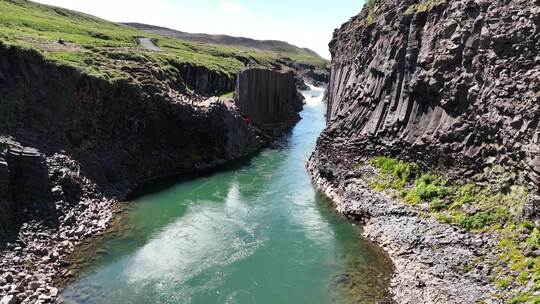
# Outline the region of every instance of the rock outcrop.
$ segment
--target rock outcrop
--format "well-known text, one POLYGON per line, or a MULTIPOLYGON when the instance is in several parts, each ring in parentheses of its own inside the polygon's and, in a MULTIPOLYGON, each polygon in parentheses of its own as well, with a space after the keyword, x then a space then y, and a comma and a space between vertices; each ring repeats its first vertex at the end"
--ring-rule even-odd
POLYGON ((238 77, 235 100, 236 105, 245 117, 266 132, 277 135, 290 128, 301 118, 298 113, 302 109, 304 100, 302 95, 296 90, 296 81, 293 73, 283 73, 266 69, 258 68, 251 68, 241 72, 238 77))
POLYGON ((344 149, 356 155, 391 154, 423 162, 430 166, 447 168, 453 176, 470 175, 481 171, 483 166, 499 165, 539 185, 540 178, 537 165, 540 151, 538 143, 540 111, 540 63, 538 55, 540 44, 540 9, 536 0, 502 1, 404 1, 376 0, 366 9, 337 30, 330 45, 333 57, 329 90, 328 127, 321 140, 342 144, 344 149))
POLYGON ((189 87, 202 94, 213 95, 226 92, 230 92, 235 89, 236 79, 236 75, 230 75, 226 73, 212 71, 205 67, 195 65, 187 63, 182 63, 179 67, 181 74, 181 78, 189 87))
POLYGON ((513 185, 540 186, 539 170, 540 96, 540 5, 536 0, 497 1, 477 0, 446 1, 442 0, 374 0, 368 2, 364 10, 336 31, 330 45, 333 58, 327 95, 328 99, 327 127, 318 140, 316 149, 307 165, 316 186, 333 200, 340 212, 364 224, 364 236, 378 243, 387 251, 394 262, 396 269, 391 288, 398 303, 501 303, 506 299, 493 282, 493 265, 485 261, 495 261, 494 236, 470 233, 427 216, 421 210, 370 190, 368 184, 373 172, 363 172, 367 167, 359 165, 374 156, 385 155, 416 162, 426 169, 444 174, 450 180, 471 180, 495 187, 513 185), (506 174, 486 175, 483 170, 496 167, 506 174), (473 260, 475 267, 467 266, 473 260))
POLYGON ((8 147, 0 154, 0 158, 6 161, 0 161, 0 174, 1 186, 0 195, 2 202, 2 216, 0 216, 0 225, 4 233, 16 232, 22 223, 33 219, 44 220, 48 225, 53 226, 56 224, 56 210, 52 200, 51 189, 49 181, 48 168, 45 156, 35 149, 31 148, 26 148, 12 142, 4 142, 8 147))

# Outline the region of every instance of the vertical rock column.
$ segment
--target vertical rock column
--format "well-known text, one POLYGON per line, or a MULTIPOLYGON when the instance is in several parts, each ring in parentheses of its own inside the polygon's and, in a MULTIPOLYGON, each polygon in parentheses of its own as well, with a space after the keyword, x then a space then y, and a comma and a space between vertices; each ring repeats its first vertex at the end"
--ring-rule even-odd
POLYGON ((301 110, 303 103, 303 98, 296 88, 294 76, 292 73, 283 73, 266 69, 257 68, 243 70, 238 76, 235 103, 247 120, 251 121, 265 132, 276 135, 293 126, 300 118, 298 111, 301 110))

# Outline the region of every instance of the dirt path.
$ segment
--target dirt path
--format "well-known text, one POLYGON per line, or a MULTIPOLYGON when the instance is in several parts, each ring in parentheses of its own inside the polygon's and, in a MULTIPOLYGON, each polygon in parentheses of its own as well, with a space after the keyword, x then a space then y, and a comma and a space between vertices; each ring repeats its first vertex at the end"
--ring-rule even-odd
POLYGON ((160 52, 164 51, 163 50, 155 45, 153 42, 151 38, 137 38, 138 43, 143 47, 151 51, 160 52))

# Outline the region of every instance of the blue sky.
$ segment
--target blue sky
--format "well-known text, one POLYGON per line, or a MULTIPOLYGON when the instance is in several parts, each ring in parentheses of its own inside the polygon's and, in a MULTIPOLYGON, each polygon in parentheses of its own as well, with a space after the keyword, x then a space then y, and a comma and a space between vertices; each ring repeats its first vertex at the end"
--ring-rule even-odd
POLYGON ((54 5, 80 11, 113 21, 122 22, 139 22, 168 27, 188 32, 192 32, 241 36, 259 39, 271 39, 284 40, 299 46, 311 48, 326 58, 330 57, 327 46, 331 38, 333 30, 359 12, 365 0, 276 0, 272 1, 266 0, 37 0, 37 2, 54 5))

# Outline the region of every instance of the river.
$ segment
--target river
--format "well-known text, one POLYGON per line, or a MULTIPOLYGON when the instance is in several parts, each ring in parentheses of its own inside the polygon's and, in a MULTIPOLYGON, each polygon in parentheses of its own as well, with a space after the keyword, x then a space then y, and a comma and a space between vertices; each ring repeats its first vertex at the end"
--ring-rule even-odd
POLYGON ((85 263, 75 277, 61 293, 66 303, 130 303, 134 304, 175 303, 211 304, 216 303, 261 304, 308 303, 312 304, 341 303, 381 303, 387 296, 385 289, 391 270, 390 262, 382 251, 361 237, 361 229, 334 213, 328 202, 318 195, 312 186, 304 166, 325 123, 325 105, 322 101, 323 89, 314 88, 304 93, 308 102, 301 114, 303 119, 284 139, 238 166, 209 175, 186 181, 149 186, 140 197, 129 203, 114 231, 105 237, 98 238, 87 249, 85 263))

